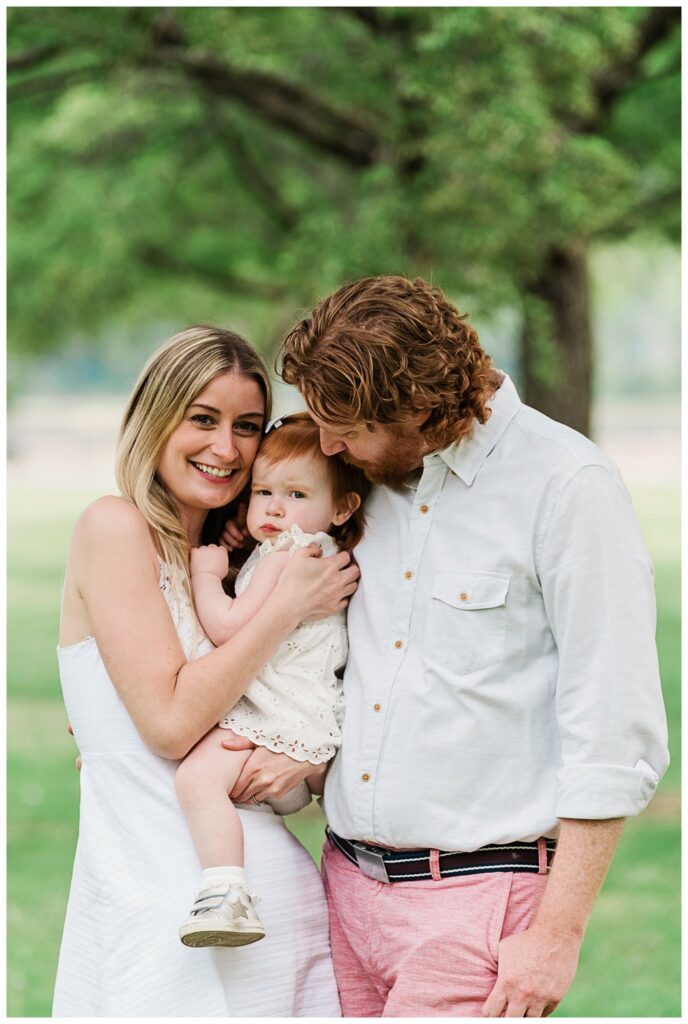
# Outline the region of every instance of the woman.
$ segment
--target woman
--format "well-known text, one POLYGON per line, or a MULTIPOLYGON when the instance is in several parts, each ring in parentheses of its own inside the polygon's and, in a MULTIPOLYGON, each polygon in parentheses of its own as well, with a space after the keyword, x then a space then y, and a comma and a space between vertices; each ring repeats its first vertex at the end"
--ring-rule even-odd
MULTIPOLYGON (((247 483, 270 405, 269 379, 259 358, 236 334, 200 326, 178 334, 155 353, 143 371, 125 412, 117 460, 117 478, 122 497, 102 497, 85 510, 75 527, 66 574, 58 654, 65 703, 82 758, 80 832, 56 984, 53 1016, 340 1016, 329 952, 326 909, 316 866, 273 811, 253 805, 242 810, 247 862, 265 901, 260 908, 270 935, 264 942, 238 949, 190 949, 180 943, 176 931, 196 882, 198 862, 174 793, 175 764, 230 709, 255 675, 300 620, 324 616, 345 605, 358 573, 346 553, 320 560, 314 548, 295 555, 260 612, 229 641, 215 650, 200 630, 188 594, 189 548, 208 539, 212 520, 217 529, 247 483)), ((308 767, 283 757, 281 793, 301 783, 308 767)))

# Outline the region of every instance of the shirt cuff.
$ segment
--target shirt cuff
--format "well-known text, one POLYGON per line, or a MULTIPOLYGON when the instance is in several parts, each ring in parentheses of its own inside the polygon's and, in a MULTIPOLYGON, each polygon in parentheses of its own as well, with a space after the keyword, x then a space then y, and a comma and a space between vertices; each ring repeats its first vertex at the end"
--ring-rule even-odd
POLYGON ((626 817, 638 815, 650 802, 660 777, 646 761, 639 759, 633 767, 602 764, 568 766, 560 769, 557 775, 556 817, 561 818, 588 819, 597 820, 626 817))

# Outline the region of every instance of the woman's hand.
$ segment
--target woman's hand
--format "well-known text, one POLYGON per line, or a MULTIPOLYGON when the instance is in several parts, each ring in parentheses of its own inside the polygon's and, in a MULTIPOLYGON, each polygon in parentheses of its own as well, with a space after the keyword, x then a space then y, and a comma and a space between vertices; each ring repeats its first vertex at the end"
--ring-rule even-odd
MULTIPOLYGON (((247 759, 234 787, 229 796, 236 803, 260 802, 273 798, 281 798, 291 791, 305 779, 326 772, 328 764, 316 766, 309 762, 299 762, 285 754, 273 752, 263 747, 257 747, 247 759)), ((244 749, 251 743, 243 737, 230 734, 222 742, 223 747, 230 749, 244 749)))
POLYGON ((323 558, 319 545, 310 545, 306 548, 296 550, 281 575, 275 591, 294 613, 297 622, 324 618, 347 606, 349 597, 355 592, 360 572, 357 566, 351 562, 350 552, 341 552, 336 555, 323 558))

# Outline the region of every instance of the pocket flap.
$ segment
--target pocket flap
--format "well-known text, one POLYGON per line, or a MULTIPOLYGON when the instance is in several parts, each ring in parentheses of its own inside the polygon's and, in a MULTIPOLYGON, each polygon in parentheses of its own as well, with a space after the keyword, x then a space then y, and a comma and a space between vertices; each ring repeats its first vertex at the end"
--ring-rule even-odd
POLYGON ((497 573, 439 573, 435 580, 432 593, 433 597, 455 608, 463 610, 474 610, 498 607, 505 604, 510 581, 510 575, 497 573))

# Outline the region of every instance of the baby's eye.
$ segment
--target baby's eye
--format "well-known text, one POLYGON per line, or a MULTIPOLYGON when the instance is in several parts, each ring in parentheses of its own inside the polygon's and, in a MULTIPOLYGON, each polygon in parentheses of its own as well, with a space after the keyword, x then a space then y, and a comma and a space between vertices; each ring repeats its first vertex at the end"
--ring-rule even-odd
POLYGON ((252 491, 253 494, 261 496, 268 496, 272 493, 268 489, 264 488, 253 488, 252 491))
POLYGON ((293 490, 290 492, 290 496, 295 497, 293 498, 301 499, 306 498, 306 494, 303 492, 297 490, 293 490))

